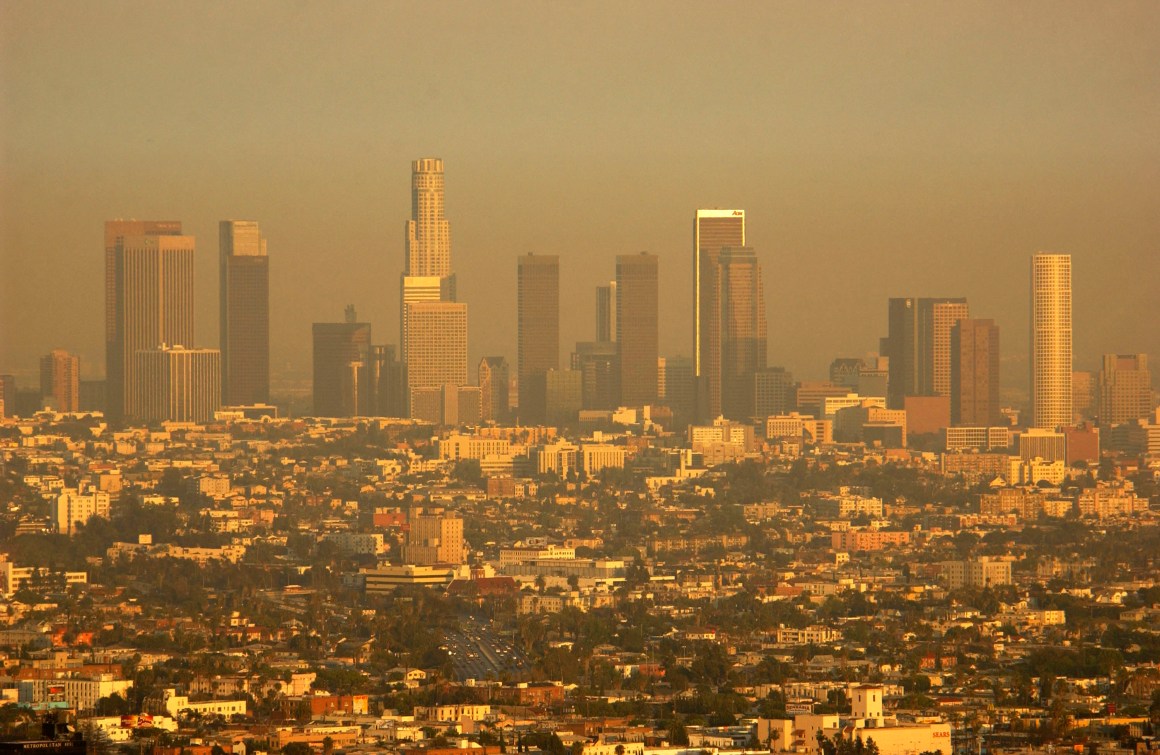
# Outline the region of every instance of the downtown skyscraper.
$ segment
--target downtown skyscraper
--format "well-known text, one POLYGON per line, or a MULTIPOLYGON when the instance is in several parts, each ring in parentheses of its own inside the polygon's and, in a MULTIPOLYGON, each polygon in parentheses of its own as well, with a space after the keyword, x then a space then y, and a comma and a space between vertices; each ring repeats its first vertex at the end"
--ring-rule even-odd
POLYGON ((621 255, 616 258, 617 334, 616 340, 619 358, 619 383, 620 405, 634 407, 656 404, 658 396, 659 383, 658 374, 658 312, 659 300, 658 277, 658 256, 643 252, 635 255, 621 255))
POLYGON ((269 260, 264 239, 256 221, 224 220, 219 224, 220 277, 220 312, 219 317, 222 379, 221 398, 225 405, 243 405, 264 404, 269 401, 269 260))
POLYGON ((736 209, 700 209, 695 212, 693 235, 693 306, 694 322, 693 345, 693 366, 698 418, 703 421, 711 420, 722 414, 722 377, 721 308, 718 283, 720 250, 724 248, 741 248, 745 246, 745 211, 736 209))
MULTIPOLYGON (((448 401, 459 401, 467 379, 467 305, 456 301, 456 286, 450 260, 450 229, 444 213, 444 167, 441 158, 422 158, 412 162, 412 199, 411 218, 406 222, 405 263, 401 283, 401 351, 406 373, 408 411, 411 417, 438 423, 462 415, 457 406, 447 406, 448 401)), ((478 394, 476 390, 475 401, 478 415, 478 394)))
POLYGON ((529 254, 517 258, 517 336, 519 403, 519 416, 522 424, 541 424, 547 420, 547 376, 549 371, 559 369, 559 257, 555 255, 541 255, 529 254))
POLYGON ((1072 424, 1072 293, 1071 256, 1066 254, 1036 253, 1031 258, 1030 283, 1030 331, 1032 428, 1051 429, 1072 424))
POLYGON ((192 346, 194 330, 194 237, 180 235, 180 223, 149 221, 109 221, 105 230, 107 295, 111 293, 111 300, 106 302, 108 337, 106 357, 108 411, 111 419, 118 421, 127 417, 139 417, 141 407, 134 406, 134 400, 142 396, 137 356, 139 352, 177 345, 192 346))
POLYGON ((761 269, 753 249, 725 247, 718 252, 715 295, 719 309, 718 321, 720 332, 717 339, 720 345, 720 372, 719 376, 721 413, 725 418, 746 421, 755 415, 755 379, 758 372, 765 370, 767 363, 767 326, 761 269))
MULTIPOLYGON (((125 353, 126 328, 128 324, 124 321, 127 290, 125 286, 132 283, 123 279, 118 268, 118 247, 122 246, 127 238, 147 236, 181 236, 182 226, 180 221, 113 220, 106 222, 104 232, 105 296, 106 416, 119 421, 125 414, 126 389, 125 384, 127 364, 132 358, 132 352, 125 353)), ((149 343, 145 348, 150 348, 158 344, 149 343)))
POLYGON ((897 297, 888 300, 888 335, 881 340, 880 352, 889 359, 888 404, 891 408, 903 408, 906 396, 951 396, 951 329, 959 321, 969 317, 969 306, 965 298, 923 298, 897 297))

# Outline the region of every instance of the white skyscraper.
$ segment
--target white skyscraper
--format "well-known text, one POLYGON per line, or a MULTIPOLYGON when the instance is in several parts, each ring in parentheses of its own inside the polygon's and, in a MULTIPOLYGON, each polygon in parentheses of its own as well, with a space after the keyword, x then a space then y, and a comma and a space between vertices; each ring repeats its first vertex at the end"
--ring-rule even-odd
POLYGON ((1072 424, 1072 357, 1071 256, 1066 254, 1035 253, 1031 262, 1031 302, 1030 327, 1032 427, 1049 429, 1072 424))

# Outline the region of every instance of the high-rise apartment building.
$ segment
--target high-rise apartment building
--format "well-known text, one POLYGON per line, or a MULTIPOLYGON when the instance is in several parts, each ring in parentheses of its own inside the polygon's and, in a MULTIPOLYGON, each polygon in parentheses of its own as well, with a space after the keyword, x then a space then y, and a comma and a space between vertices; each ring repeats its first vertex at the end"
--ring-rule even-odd
POLYGON ((754 385, 755 373, 766 368, 767 352, 767 328, 761 269, 753 250, 748 248, 724 248, 719 251, 716 296, 719 304, 720 384, 721 414, 728 419, 747 420, 754 416, 754 385))
POLYGON ((75 412, 80 410, 79 389, 79 358, 62 349, 55 349, 40 359, 40 377, 42 402, 61 412, 75 412))
POLYGON ((1000 365, 999 352, 999 329, 992 319, 961 319, 952 327, 950 336, 951 368, 950 382, 951 422, 956 425, 979 426, 998 426, 1002 420, 999 392, 1000 365))
POLYGON ((548 371, 559 369, 559 256, 527 254, 518 258, 517 315, 519 403, 520 422, 531 424, 544 424, 546 416, 546 376, 548 371))
POLYGON ((481 394, 481 419, 485 422, 507 423, 509 415, 509 399, 510 369, 506 358, 499 356, 483 357, 478 367, 478 383, 481 394))
POLYGON ((228 405, 266 404, 269 400, 269 262, 266 245, 257 221, 225 220, 219 223, 220 276, 219 307, 220 344, 222 363, 222 401, 228 405))
POLYGON ((109 518, 111 499, 109 492, 98 490, 63 489, 52 503, 51 517, 56 533, 72 536, 77 533, 78 527, 85 524, 94 517, 109 518))
POLYGON ((1107 426, 1134 421, 1148 416, 1152 409, 1151 375, 1146 354, 1106 354, 1103 358, 1103 365, 1099 375, 1099 418, 1102 425, 1107 426))
POLYGON ((627 406, 650 405, 656 403, 658 386, 658 312, 659 300, 658 277, 658 257, 643 251, 636 255, 619 255, 616 262, 617 304, 617 339, 619 366, 620 404, 627 406))
POLYGON ((695 212, 693 236, 693 275, 694 279, 693 302, 694 321, 693 348, 694 369, 699 419, 703 421, 712 420, 721 414, 721 309, 718 280, 718 259, 721 248, 745 248, 745 210, 710 210, 702 209, 695 212))
POLYGON ((138 352, 176 345, 189 346, 194 342, 194 238, 169 232, 180 229, 180 224, 112 221, 106 224, 106 243, 113 239, 113 326, 106 356, 108 413, 111 419, 118 420, 133 416, 128 407, 130 395, 141 392, 136 371, 138 352), (134 233, 143 228, 146 234, 134 233))
POLYGON ((1072 421, 1072 359, 1071 256, 1066 254, 1036 253, 1031 257, 1030 296, 1031 301, 1030 326, 1032 427, 1047 429, 1070 425, 1072 421))
POLYGON ((313 323, 313 413, 321 417, 350 417, 364 413, 369 394, 377 390, 377 386, 368 383, 365 369, 371 350, 371 324, 357 321, 357 315, 353 306, 348 306, 344 323, 313 323))
POLYGON ((889 359, 888 404, 891 408, 902 408, 906 396, 950 396, 950 328, 959 320, 969 316, 969 308, 965 298, 920 298, 902 297, 890 299, 888 305, 888 336, 881 340, 881 353, 889 359))
POLYGON ((596 342, 611 342, 615 340, 616 332, 616 282, 611 280, 608 284, 596 286, 596 342))
POLYGON ((135 354, 134 379, 131 383, 126 412, 139 421, 147 423, 166 422, 184 422, 203 423, 211 421, 220 407, 221 369, 220 351, 216 349, 201 349, 165 345, 154 349, 139 350, 135 354))
MULTIPOLYGON (((458 407, 447 407, 446 396, 459 396, 467 381, 467 305, 456 301, 456 281, 451 269, 449 224, 444 214, 444 164, 439 158, 422 158, 412 162, 412 199, 411 216, 406 225, 405 262, 401 285, 400 341, 407 383, 408 416, 439 422, 461 415, 458 407)), ((474 395, 476 405, 471 413, 478 415, 479 395, 474 395)))
MULTIPOLYGON (((106 414, 111 419, 119 420, 123 418, 125 395, 124 377, 125 363, 129 357, 124 354, 120 337, 124 323, 119 321, 118 304, 121 300, 121 284, 117 267, 117 249, 128 237, 151 236, 182 236, 182 227, 180 221, 159 221, 115 220, 105 222, 104 237, 105 276, 106 414)), ((160 344, 149 344, 150 347, 160 344)))

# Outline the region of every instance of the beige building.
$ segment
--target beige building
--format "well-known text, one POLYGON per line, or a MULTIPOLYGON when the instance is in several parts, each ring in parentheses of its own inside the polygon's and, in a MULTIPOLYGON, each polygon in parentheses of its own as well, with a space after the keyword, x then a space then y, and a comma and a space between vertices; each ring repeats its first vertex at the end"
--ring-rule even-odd
POLYGON ((984 558, 971 560, 942 562, 942 572, 949 589, 955 590, 967 587, 984 588, 1012 584, 1011 562, 1007 560, 984 558))
POLYGON ((106 415, 113 419, 120 419, 124 413, 127 372, 131 369, 130 361, 138 349, 155 347, 164 341, 175 343, 192 343, 192 255, 194 239, 183 235, 180 221, 115 220, 106 222, 104 237, 105 269, 106 415), (154 332, 160 327, 156 302, 174 303, 173 297, 158 296, 157 278, 168 270, 171 281, 175 272, 180 271, 183 284, 187 278, 190 293, 187 311, 167 309, 170 316, 162 333, 154 332), (157 236, 170 237, 166 242, 155 244, 153 254, 145 251, 150 246, 142 239, 157 236), (188 263, 184 258, 184 249, 189 251, 188 263), (188 317, 173 317, 188 312, 188 317), (150 301, 154 306, 141 306, 150 301))
MULTIPOLYGON (((416 389, 442 388, 446 386, 460 387, 467 385, 467 304, 450 301, 431 301, 406 304, 407 328, 405 335, 405 352, 407 356, 407 384, 413 402, 416 389)), ((443 417, 417 416, 413 405, 411 411, 412 418, 439 423, 443 417)))
POLYGON ((407 542, 403 547, 403 559, 405 563, 422 566, 429 566, 445 564, 462 564, 467 560, 463 532, 463 519, 458 513, 444 511, 439 509, 429 510, 416 508, 409 511, 408 522, 410 528, 407 537, 407 542))
POLYGON ((1031 258, 1031 371, 1032 427, 1052 430, 1072 423, 1072 295, 1071 256, 1066 254, 1036 253, 1031 258))
POLYGON ((74 535, 78 526, 86 523, 93 517, 109 518, 110 512, 110 497, 108 493, 96 490, 82 492, 72 489, 64 489, 53 503, 53 522, 56 532, 67 535, 74 535))
POLYGON ((168 421, 204 423, 212 420, 221 403, 221 369, 220 352, 215 349, 192 349, 181 346, 162 345, 158 348, 138 351, 134 362, 134 380, 129 388, 127 408, 129 415, 143 422, 157 422, 168 421))

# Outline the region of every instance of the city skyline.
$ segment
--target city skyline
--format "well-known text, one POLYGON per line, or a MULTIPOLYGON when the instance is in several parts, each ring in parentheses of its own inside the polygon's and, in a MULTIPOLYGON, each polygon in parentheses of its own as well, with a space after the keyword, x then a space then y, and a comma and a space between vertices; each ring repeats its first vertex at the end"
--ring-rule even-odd
MULTIPOLYGON (((186 116, 209 102, 209 82, 231 81, 242 45, 260 61, 271 60, 278 45, 235 32, 216 38, 216 25, 179 10, 161 12, 130 3, 110 5, 119 26, 84 8, 54 15, 50 4, 4 8, 5 107, 2 239, 6 277, 0 299, 0 370, 33 377, 39 356, 55 347, 78 354, 87 380, 101 374, 99 254, 93 255, 92 233, 109 217, 180 217, 201 248, 196 256, 198 345, 218 347, 212 243, 220 217, 255 218, 278 253, 270 286, 284 295, 271 303, 271 370, 276 380, 309 378, 308 327, 350 301, 383 333, 398 333, 399 219, 408 199, 400 178, 415 155, 436 154, 446 159, 456 185, 448 203, 456 224, 458 299, 472 303, 471 364, 489 354, 516 355, 515 279, 506 274, 512 257, 528 252, 558 254, 569 278, 561 288, 561 343, 590 340, 592 287, 607 281, 616 256, 645 248, 661 257, 661 354, 692 356, 686 217, 698 207, 746 207, 748 242, 761 252, 769 304, 769 361, 805 378, 822 377, 833 356, 871 353, 885 327, 879 302, 893 295, 962 295, 1011 334, 1026 332, 1026 258, 1042 248, 1071 253, 1076 271, 1075 368, 1096 370, 1104 353, 1160 352, 1147 290, 1157 233, 1148 198, 1156 194, 1154 133, 1159 120, 1154 82, 1156 8, 1125 3, 1120 14, 1094 14, 1068 2, 1015 12, 990 4, 950 10, 753 9, 748 19, 722 19, 737 38, 738 61, 710 61, 700 54, 658 70, 646 60, 670 39, 646 36, 637 52, 615 52, 605 65, 635 73, 630 81, 601 94, 583 77, 573 105, 543 85, 579 75, 548 54, 544 80, 522 71, 521 61, 547 46, 570 50, 590 31, 613 41, 642 9, 556 15, 540 8, 522 15, 532 42, 506 61, 474 32, 495 22, 441 9, 404 9, 403 16, 436 15, 435 35, 482 55, 484 72, 474 72, 456 55, 414 69, 402 96, 382 92, 382 104, 346 79, 343 64, 358 62, 379 73, 397 57, 378 54, 384 31, 406 51, 418 43, 395 37, 377 12, 354 26, 346 53, 327 48, 311 30, 321 10, 286 13, 283 32, 308 42, 323 69, 301 85, 341 118, 285 109, 265 96, 242 104, 235 129, 153 112, 149 73, 133 54, 115 53, 98 67, 103 79, 121 81, 120 93, 94 107, 87 73, 46 59, 48 32, 88 50, 87 34, 112 42, 172 13, 190 33, 170 54, 186 62, 212 38, 216 52, 182 84, 186 116), (835 305, 811 310, 810 328, 776 327, 815 301, 809 289, 823 282, 835 305), (666 80, 690 81, 674 103, 639 93, 666 80), (54 285, 64 303, 50 317, 38 317, 34 297, 54 285), (965 29, 995 42, 978 59, 955 40, 965 29), (738 92, 732 76, 755 93, 748 112, 729 104, 738 92), (479 137, 457 137, 450 128, 465 117, 479 128, 479 137), (830 31, 807 48, 788 29, 830 31), (672 109, 700 98, 708 106, 677 120, 672 109), (878 63, 853 63, 853 52, 881 48, 878 63), (510 77, 512 87, 482 100, 495 77, 510 77), (1055 19, 1054 37, 1035 28, 1040 14, 1055 19), (609 138, 626 111, 637 125, 609 138), (781 69, 800 72, 800 85, 769 73, 781 69), (148 182, 132 179, 144 163, 156 167, 148 182), (74 115, 81 108, 93 114, 82 132, 74 115), (841 33, 853 49, 849 58, 835 47, 841 33), (882 92, 882 104, 856 94, 861 90, 882 92), (34 232, 51 218, 54 238, 34 232), (1103 73, 1084 66, 1083 60, 1100 59, 1103 73), (523 111, 530 124, 511 131, 523 111), (108 154, 88 146, 117 143, 108 154), (839 103, 851 118, 832 118, 839 103), (670 137, 656 126, 677 123, 670 137)), ((1025 388, 1029 352, 1025 338, 1003 338, 1004 385, 1025 388)), ((281 94, 297 78, 265 69, 247 72, 219 94, 230 104, 265 80, 281 94)), ((675 8, 671 35, 691 35, 696 15, 675 8)), ((261 12, 212 7, 251 30, 261 12)), ((354 18, 354 6, 339 6, 338 17, 354 18)))

